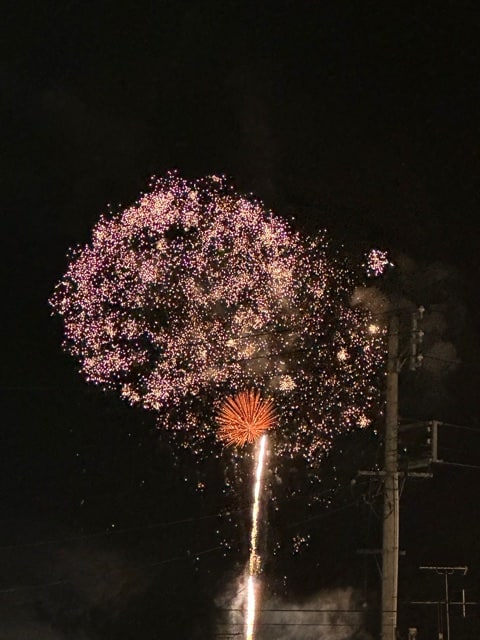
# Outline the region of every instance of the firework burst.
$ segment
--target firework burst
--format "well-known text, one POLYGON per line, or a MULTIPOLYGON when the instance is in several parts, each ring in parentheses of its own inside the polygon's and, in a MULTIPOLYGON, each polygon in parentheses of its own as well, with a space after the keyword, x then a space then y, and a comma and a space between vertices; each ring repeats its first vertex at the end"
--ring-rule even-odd
POLYGON ((218 437, 227 445, 235 445, 242 446, 248 443, 252 443, 267 430, 273 427, 277 419, 273 406, 272 400, 268 399, 262 400, 260 393, 252 390, 247 390, 227 398, 221 407, 217 415, 217 422, 220 426, 218 437))
MULTIPOLYGON (((322 235, 315 239, 303 238, 256 200, 239 195, 222 178, 212 177, 192 182, 171 174, 151 184, 151 189, 130 208, 101 216, 93 230, 91 243, 72 251, 67 270, 50 299, 53 310, 62 317, 65 329, 64 347, 78 360, 85 379, 107 389, 116 389, 125 400, 155 412, 160 426, 168 431, 173 439, 200 456, 216 447, 215 408, 221 399, 251 388, 272 399, 283 423, 274 442, 275 452, 283 461, 302 458, 313 472, 338 432, 368 425, 377 406, 379 369, 384 357, 384 332, 381 326, 374 334, 367 329, 372 320, 367 309, 351 305, 356 276, 335 253, 322 235)), ((230 431, 222 425, 225 441, 237 442, 239 425, 230 431)), ((250 427, 241 438, 255 437, 255 428, 250 427)))
POLYGON ((371 249, 367 256, 366 268, 367 274, 372 277, 376 277, 380 276, 385 272, 388 267, 392 267, 393 265, 388 256, 388 253, 379 249, 371 249))

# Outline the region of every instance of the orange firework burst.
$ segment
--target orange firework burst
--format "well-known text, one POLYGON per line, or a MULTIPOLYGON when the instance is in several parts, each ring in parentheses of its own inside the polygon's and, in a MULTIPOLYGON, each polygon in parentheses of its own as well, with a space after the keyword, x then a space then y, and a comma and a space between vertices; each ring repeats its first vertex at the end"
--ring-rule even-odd
POLYGON ((254 442, 265 431, 272 428, 277 419, 272 400, 268 399, 262 400, 259 392, 248 390, 227 398, 222 405, 217 415, 217 422, 220 426, 218 433, 219 438, 227 445, 243 445, 254 442))

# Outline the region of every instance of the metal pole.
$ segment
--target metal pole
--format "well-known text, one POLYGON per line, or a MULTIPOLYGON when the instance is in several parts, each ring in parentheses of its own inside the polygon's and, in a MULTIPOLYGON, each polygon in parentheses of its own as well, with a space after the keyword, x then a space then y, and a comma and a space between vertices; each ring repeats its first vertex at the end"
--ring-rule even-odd
POLYGON ((447 570, 444 572, 445 578, 445 601, 446 623, 446 640, 450 640, 450 631, 449 610, 449 597, 448 580, 448 576, 449 574, 447 570))
POLYGON ((467 574, 468 566, 421 566, 419 570, 425 570, 434 571, 438 574, 444 574, 445 596, 445 600, 440 602, 432 601, 426 601, 412 602, 412 604, 436 604, 439 608, 439 615, 442 611, 441 605, 445 605, 445 639, 443 632, 443 626, 441 632, 439 624, 439 638, 443 638, 445 640, 450 640, 450 623, 449 612, 450 604, 461 605, 464 612, 467 604, 478 604, 473 602, 469 603, 465 601, 465 594, 463 593, 461 602, 456 602, 450 603, 449 596, 448 576, 457 573, 467 574))
POLYGON ((382 564, 382 613, 381 636, 382 640, 395 640, 397 623, 398 577, 399 529, 399 495, 398 472, 398 382, 399 364, 398 360, 399 346, 399 318, 394 314, 390 319, 388 341, 387 385, 386 396, 385 447, 384 472, 385 473, 384 490, 382 564))

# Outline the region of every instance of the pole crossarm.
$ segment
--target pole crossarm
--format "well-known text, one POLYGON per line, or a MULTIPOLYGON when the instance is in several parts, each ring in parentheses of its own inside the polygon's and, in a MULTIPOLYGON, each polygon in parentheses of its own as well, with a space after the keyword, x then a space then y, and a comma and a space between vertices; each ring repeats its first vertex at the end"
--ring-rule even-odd
POLYGON ((427 570, 434 571, 440 574, 448 573, 450 575, 454 573, 461 573, 465 576, 468 571, 468 566, 420 566, 419 569, 422 570, 427 570))
MULTIPOLYGON (((403 472, 398 472, 398 478, 427 478, 429 479, 433 477, 433 473, 429 472, 405 472, 401 471, 403 472)), ((373 470, 359 470, 357 473, 358 476, 377 477, 385 477, 386 472, 381 470, 377 471, 373 470)))
MULTIPOLYGON (((414 605, 446 605, 445 600, 441 600, 437 601, 409 601, 409 604, 414 605)), ((475 601, 467 601, 462 600, 460 601, 449 601, 449 605, 457 605, 461 606, 470 605, 478 605, 479 603, 475 601)))

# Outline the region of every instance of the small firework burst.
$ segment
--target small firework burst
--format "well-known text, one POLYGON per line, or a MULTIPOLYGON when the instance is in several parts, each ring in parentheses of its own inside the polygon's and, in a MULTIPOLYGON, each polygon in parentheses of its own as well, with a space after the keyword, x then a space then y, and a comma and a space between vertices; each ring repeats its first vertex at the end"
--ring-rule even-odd
POLYGON ((379 249, 371 249, 367 256, 367 274, 372 277, 378 277, 382 275, 388 267, 393 266, 388 257, 388 253, 379 249))
POLYGON ((242 446, 248 443, 252 443, 267 430, 273 427, 277 419, 273 406, 273 402, 269 399, 262 399, 259 392, 248 390, 241 392, 234 396, 228 397, 222 405, 217 415, 217 422, 219 426, 218 437, 227 445, 237 445, 242 446))

